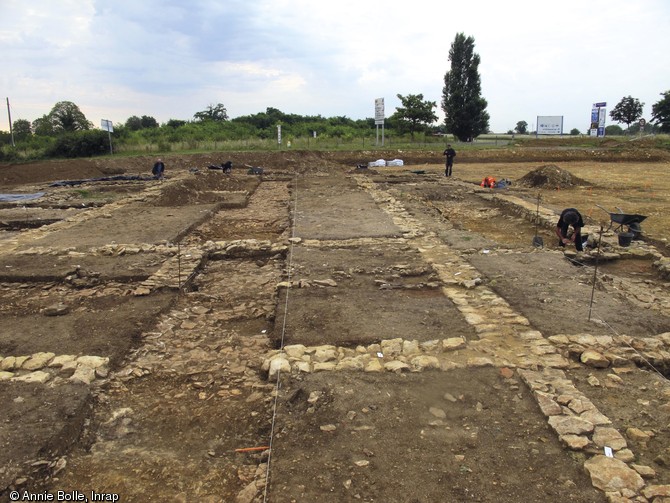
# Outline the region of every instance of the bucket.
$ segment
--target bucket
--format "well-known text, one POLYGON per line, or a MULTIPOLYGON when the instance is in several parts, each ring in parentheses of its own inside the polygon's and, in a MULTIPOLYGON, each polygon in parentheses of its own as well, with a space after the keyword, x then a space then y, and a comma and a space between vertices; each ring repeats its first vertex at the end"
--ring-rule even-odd
POLYGON ((630 224, 628 228, 628 232, 632 233, 633 237, 633 240, 639 240, 641 236, 642 232, 642 230, 640 224, 636 222, 634 222, 630 224))
POLYGON ((631 243, 634 236, 633 233, 629 232, 623 232, 618 234, 618 241, 620 246, 624 247, 628 247, 631 243))

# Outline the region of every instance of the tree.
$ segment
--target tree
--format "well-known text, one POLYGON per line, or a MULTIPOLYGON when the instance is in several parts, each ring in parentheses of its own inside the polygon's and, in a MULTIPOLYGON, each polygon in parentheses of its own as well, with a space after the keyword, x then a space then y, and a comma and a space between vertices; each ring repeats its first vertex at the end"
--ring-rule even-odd
POLYGON ((35 135, 44 136, 50 136, 54 134, 53 126, 48 116, 49 115, 44 115, 32 122, 32 129, 35 135))
POLYGON ((81 131, 91 129, 93 125, 85 116, 76 104, 68 101, 61 101, 56 103, 47 117, 52 126, 54 133, 81 131))
POLYGON ((411 94, 404 96, 397 94, 398 100, 399 98, 403 106, 397 107, 392 119, 397 121, 400 129, 409 130, 412 138, 414 138, 414 132, 424 129, 430 124, 439 119, 433 111, 437 106, 436 102, 424 101, 424 94, 411 94))
POLYGON ((174 119, 169 119, 165 125, 167 126, 175 129, 185 125, 188 123, 184 120, 174 119))
POLYGON ((159 126, 158 122, 157 121, 154 117, 143 115, 140 120, 141 126, 143 128, 158 128, 159 126))
POLYGON ((474 37, 467 37, 462 33, 458 33, 452 43, 449 53, 449 59, 451 63, 450 71, 445 74, 443 91, 442 108, 445 114, 445 124, 448 131, 461 141, 467 141, 489 130, 489 115, 486 111, 487 101, 481 97, 481 84, 478 69, 480 62, 480 56, 474 52, 474 37))
POLYGON ((573 136, 577 136, 581 134, 578 128, 574 128, 570 130, 570 135, 573 136))
POLYGON ((516 133, 521 134, 527 134, 528 130, 528 123, 525 121, 520 121, 516 123, 515 131, 516 133))
POLYGON ((642 103, 637 99, 630 96, 624 98, 610 111, 610 117, 617 122, 626 124, 628 129, 630 128, 630 124, 642 117, 644 103, 642 103))
POLYGON ((209 104, 206 109, 203 111, 198 112, 194 114, 194 119, 197 121, 208 121, 222 122, 228 120, 227 110, 223 104, 219 103, 216 105, 209 104))
POLYGON ((642 128, 638 122, 631 125, 629 132, 630 135, 634 135, 646 133, 651 134, 656 134, 660 132, 660 127, 647 121, 642 128))
POLYGON ((142 129, 153 128, 158 128, 159 125, 155 118, 149 116, 143 115, 141 118, 137 116, 132 116, 127 119, 125 125, 130 131, 137 131, 142 129))
POLYGON ((137 116, 131 116, 126 120, 125 125, 130 131, 137 131, 141 129, 142 129, 142 124, 141 119, 137 116))
POLYGON ((63 157, 67 158, 84 157, 88 157, 96 155, 104 155, 109 151, 108 134, 106 131, 95 129, 93 130, 69 132, 59 135, 51 146, 45 152, 48 157, 63 157))
POLYGON ((661 132, 667 133, 670 132, 670 90, 660 94, 664 97, 656 103, 652 105, 652 117, 651 121, 658 123, 661 132))
POLYGON ((608 136, 619 136, 624 134, 623 130, 620 126, 616 125, 605 126, 605 135, 608 136))
POLYGON ((32 134, 32 128, 31 123, 27 120, 23 119, 19 119, 13 122, 13 132, 16 139, 20 141, 29 138, 32 134))

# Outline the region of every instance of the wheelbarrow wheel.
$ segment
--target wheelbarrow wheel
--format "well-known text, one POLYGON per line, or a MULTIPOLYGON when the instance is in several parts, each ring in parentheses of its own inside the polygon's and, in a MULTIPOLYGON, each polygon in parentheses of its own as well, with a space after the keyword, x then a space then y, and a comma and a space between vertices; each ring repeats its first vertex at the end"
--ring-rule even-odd
POLYGON ((640 238, 642 234, 642 230, 640 224, 637 222, 632 222, 628 227, 628 232, 629 232, 633 235, 633 239, 636 240, 640 239, 640 238))

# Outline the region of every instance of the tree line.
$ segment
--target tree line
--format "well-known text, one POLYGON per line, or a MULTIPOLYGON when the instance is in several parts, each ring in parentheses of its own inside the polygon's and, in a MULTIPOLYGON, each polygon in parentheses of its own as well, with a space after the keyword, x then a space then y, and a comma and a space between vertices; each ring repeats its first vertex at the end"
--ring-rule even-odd
MULTIPOLYGON (((282 125, 282 135, 287 142, 294 138, 333 138, 347 140, 368 135, 374 130, 375 122, 373 118, 354 120, 345 116, 329 117, 289 114, 270 107, 263 112, 230 119, 224 103, 209 104, 205 109, 194 113, 192 120, 171 119, 161 125, 151 116, 131 116, 125 122, 114 125, 113 139, 116 144, 128 147, 155 144, 159 150, 170 150, 173 143, 195 144, 205 141, 247 140, 251 138, 265 140, 277 137, 277 126, 282 125)), ((396 95, 401 104, 385 122, 386 134, 399 136, 406 135, 413 140, 416 134, 427 135, 450 135, 461 141, 471 141, 489 130, 488 102, 481 94, 481 80, 479 72, 480 57, 475 51, 475 39, 459 32, 451 45, 448 56, 450 66, 444 77, 441 106, 445 116, 444 122, 437 124, 436 102, 425 100, 423 94, 396 95)), ((11 160, 21 158, 93 156, 108 153, 110 149, 108 133, 94 128, 76 104, 69 101, 62 101, 55 104, 49 113, 32 122, 22 119, 13 122, 10 133, 0 132, 0 160, 11 160), (6 148, 14 142, 17 148, 6 148)), ((614 121, 627 125, 627 131, 631 132, 641 117, 644 104, 627 95, 612 110, 609 115, 614 121)), ((647 127, 659 132, 670 132, 670 90, 660 94, 663 98, 652 106, 652 117, 647 127)), ((526 121, 519 121, 512 133, 524 134, 528 132, 526 121)), ((608 126, 608 134, 616 134, 618 126, 608 126)), ((580 134, 576 129, 570 134, 580 134)))

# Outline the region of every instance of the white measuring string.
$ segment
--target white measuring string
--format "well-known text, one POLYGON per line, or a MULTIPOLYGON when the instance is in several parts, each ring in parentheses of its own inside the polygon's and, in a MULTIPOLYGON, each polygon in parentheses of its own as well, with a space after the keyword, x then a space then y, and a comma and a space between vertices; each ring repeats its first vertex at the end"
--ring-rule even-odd
MULTIPOLYGON (((666 381, 668 381, 667 377, 661 372, 635 348, 625 340, 625 338, 620 334, 606 321, 602 317, 598 316, 598 320, 606 326, 617 336, 632 350, 646 363, 646 365, 654 371, 662 378, 666 381)), ((594 313, 597 315, 599 313, 594 313)))
MULTIPOLYGON (((279 368, 276 375, 275 398, 274 396, 269 446, 269 451, 266 470, 265 485, 264 489, 263 502, 267 501, 270 476, 270 470, 272 454, 279 393, 281 385, 281 371, 279 368)), ((283 317, 280 344, 280 350, 284 350, 284 341, 286 329, 289 299, 289 295, 291 287, 292 267, 292 260, 294 244, 293 240, 290 240, 289 253, 287 263, 287 282, 283 317)), ((295 238, 295 223, 297 211, 298 189, 298 175, 296 174, 294 181, 294 203, 292 220, 291 225, 291 238, 295 238)))
MULTIPOLYGON (((605 325, 612 333, 618 337, 633 351, 638 355, 641 360, 645 362, 645 364, 660 376, 666 381, 669 381, 667 377, 660 371, 647 359, 636 349, 623 338, 612 325, 605 320, 598 313, 594 311, 593 314, 597 316, 598 321, 605 325)), ((589 267, 593 265, 588 264, 573 258, 568 258, 571 262, 582 266, 589 267)))

